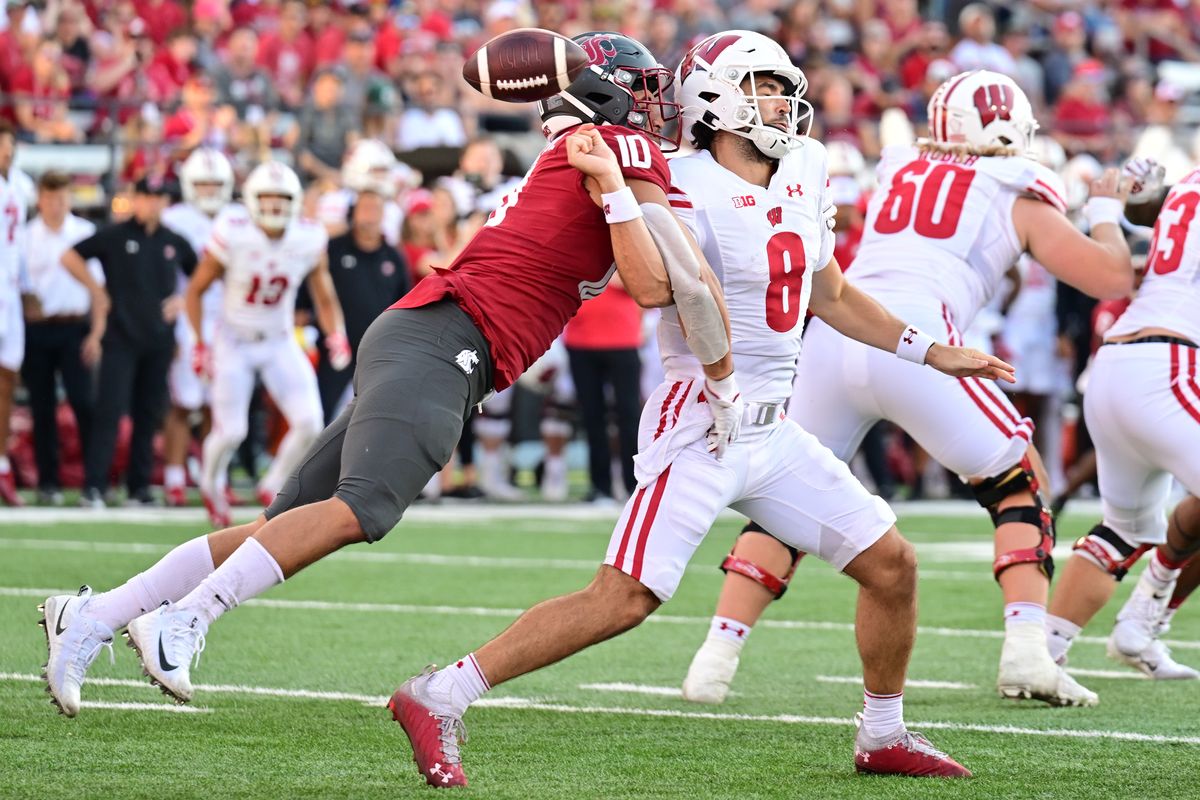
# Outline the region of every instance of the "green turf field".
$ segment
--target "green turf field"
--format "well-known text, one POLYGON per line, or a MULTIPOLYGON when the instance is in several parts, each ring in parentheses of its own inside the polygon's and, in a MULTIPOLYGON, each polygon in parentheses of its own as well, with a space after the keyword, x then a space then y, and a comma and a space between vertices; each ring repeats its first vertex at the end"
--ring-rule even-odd
MULTIPOLYGON (((1152 683, 1105 659, 1103 644, 1118 603, 1105 610, 1072 651, 1071 667, 1109 672, 1109 677, 1079 676, 1102 697, 1096 709, 1059 709, 1001 701, 992 689, 1000 645, 1000 597, 990 576, 987 516, 979 512, 951 518, 904 517, 900 528, 917 543, 923 570, 919 637, 909 679, 947 684, 907 688, 907 721, 977 773, 968 783, 858 777, 853 773, 851 717, 862 701, 851 629, 854 587, 813 558, 802 564, 788 597, 773 607, 747 643, 733 699, 717 709, 694 706, 664 691, 678 686, 705 629, 721 579, 715 567, 740 523, 723 519, 702 548, 675 599, 643 627, 562 663, 498 688, 465 718, 472 737, 463 750, 472 796, 492 798, 995 798, 1200 798, 1200 683, 1152 683)), ((604 552, 611 522, 562 518, 437 522, 424 513, 378 544, 341 553, 224 618, 213 628, 193 680, 200 684, 194 704, 181 713, 141 680, 134 653, 118 642, 115 666, 103 651, 90 672, 81 715, 72 721, 55 714, 37 678, 46 650, 35 607, 49 590, 70 590, 85 582, 103 590, 146 566, 171 545, 202 532, 201 523, 0 524, 0 796, 28 798, 386 798, 430 796, 412 764, 407 740, 381 705, 398 683, 431 662, 446 663, 488 639, 530 603, 584 586, 604 552)), ((1200 612, 1186 606, 1171 634, 1180 661, 1200 662, 1200 612)), ((1063 521, 1060 541, 1080 535, 1093 521, 1080 515, 1063 521)))

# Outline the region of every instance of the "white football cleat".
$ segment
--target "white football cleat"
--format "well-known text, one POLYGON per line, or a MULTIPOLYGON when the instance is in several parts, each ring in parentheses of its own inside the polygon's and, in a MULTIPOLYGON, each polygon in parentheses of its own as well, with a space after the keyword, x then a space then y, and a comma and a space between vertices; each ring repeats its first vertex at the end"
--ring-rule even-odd
POLYGON ((43 614, 39 623, 45 630, 49 654, 43 673, 52 702, 66 717, 74 717, 80 709, 80 691, 87 670, 103 646, 108 648, 112 659, 113 630, 103 623, 87 617, 85 613, 93 591, 85 584, 76 595, 58 595, 47 598, 38 608, 43 614))
POLYGON ((997 684, 1000 695, 1009 699, 1034 699, 1056 706, 1096 706, 1099 700, 1096 694, 1082 686, 1051 658, 1046 647, 1043 625, 1034 623, 1008 626, 1002 651, 997 684))
POLYGON ((1154 680, 1188 680, 1200 678, 1200 671, 1186 665, 1181 664, 1174 660, 1168 647, 1158 638, 1153 639, 1149 647, 1135 656, 1126 655, 1116 648, 1111 637, 1107 646, 1107 653, 1110 658, 1118 662, 1133 667, 1154 680))
POLYGON ((718 705, 724 702, 730 691, 730 686, 738 668, 740 648, 729 642, 718 639, 711 639, 704 642, 693 658, 682 687, 682 695, 685 700, 697 703, 718 705))
POLYGON ((1137 657, 1148 649, 1159 634, 1160 622, 1174 589, 1175 581, 1162 588, 1155 588, 1143 575, 1131 595, 1116 617, 1116 623, 1109 639, 1109 647, 1126 656, 1137 657))
POLYGON ((167 695, 182 703, 190 701, 194 690, 190 681, 190 668, 193 662, 198 663, 200 653, 204 650, 206 628, 194 613, 177 610, 167 602, 155 610, 130 621, 124 635, 130 646, 137 652, 142 664, 144 674, 167 695))

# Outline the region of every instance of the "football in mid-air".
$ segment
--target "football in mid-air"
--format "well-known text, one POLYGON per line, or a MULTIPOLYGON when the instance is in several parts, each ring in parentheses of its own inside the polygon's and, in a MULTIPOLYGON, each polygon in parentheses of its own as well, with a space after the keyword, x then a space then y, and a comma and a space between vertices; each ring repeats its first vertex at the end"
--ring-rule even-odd
POLYGON ((488 41, 466 60, 463 67, 463 78, 474 88, 490 98, 514 103, 538 101, 564 90, 589 64, 588 56, 580 46, 565 36, 541 28, 520 28, 502 34, 488 41))

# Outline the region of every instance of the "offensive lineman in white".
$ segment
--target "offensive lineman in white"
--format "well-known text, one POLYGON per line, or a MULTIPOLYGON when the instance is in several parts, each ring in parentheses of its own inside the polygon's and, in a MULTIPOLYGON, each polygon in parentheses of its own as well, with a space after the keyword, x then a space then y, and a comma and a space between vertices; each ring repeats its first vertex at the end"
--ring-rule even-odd
POLYGON ((185 307, 194 338, 193 361, 196 371, 211 374, 212 428, 204 443, 201 492, 214 527, 226 527, 231 523, 224 491, 230 458, 247 433, 247 415, 257 373, 290 427, 258 489, 259 501, 267 505, 322 428, 323 418, 315 373, 292 333, 295 300, 300 282, 306 279, 333 365, 349 366, 351 353, 326 258, 327 237, 319 223, 298 218, 302 189, 295 172, 280 162, 265 162, 250 173, 243 186, 242 203, 229 206, 216 218, 208 244, 187 288, 185 307), (202 336, 203 294, 217 279, 223 279, 223 302, 211 354, 202 336))
MULTIPOLYGON (((177 352, 168 374, 171 405, 164 427, 164 493, 167 506, 182 506, 186 504, 185 490, 186 482, 185 462, 191 435, 190 415, 208 407, 207 387, 199 374, 193 369, 192 356, 195 343, 191 325, 185 315, 180 315, 176 327, 177 352)), ((234 181, 233 169, 225 155, 212 148, 198 148, 181 165, 179 176, 183 200, 164 211, 161 222, 185 238, 197 254, 202 253, 209 240, 215 218, 232 200, 234 181)), ((205 344, 211 346, 213 333, 222 308, 222 286, 215 281, 201 296, 201 330, 205 344)), ((185 288, 187 277, 180 275, 181 290, 185 288)))
POLYGON ((1175 661, 1161 638, 1171 617, 1167 606, 1182 569, 1200 550, 1200 381, 1197 364, 1200 335, 1200 225, 1193 224, 1200 201, 1200 168, 1192 171, 1162 196, 1163 168, 1149 159, 1134 159, 1124 170, 1137 180, 1127 216, 1137 224, 1156 223, 1144 278, 1131 305, 1109 330, 1093 361, 1083 409, 1095 444, 1103 518, 1076 547, 1051 600, 1046 627, 1052 656, 1065 662, 1072 640, 1114 594, 1117 583, 1146 550, 1154 550, 1131 596, 1117 616, 1108 644, 1108 655, 1156 679, 1196 679, 1200 672, 1175 661), (1173 475, 1190 491, 1167 518, 1166 509, 1173 475))
MULTIPOLYGON (((769 519, 795 547, 808 547, 861 584, 856 626, 867 691, 866 709, 856 743, 855 766, 863 773, 966 777, 969 771, 904 726, 900 695, 916 631, 916 565, 912 547, 896 530, 890 508, 863 488, 844 464, 781 412, 790 392, 801 326, 811 293, 813 309, 847 334, 953 374, 1010 378, 1008 364, 974 351, 928 343, 918 351, 901 342, 907 326, 844 280, 832 253, 824 147, 796 133, 806 80, 779 45, 758 33, 735 31, 709 37, 687 54, 677 74, 677 99, 683 106, 684 128, 706 150, 672 161, 671 206, 694 236, 704 260, 667 213, 643 204, 642 211, 667 265, 676 305, 665 308, 658 335, 667 378, 644 406, 636 465, 640 486, 615 526, 604 564, 589 588, 535 606, 496 639, 442 671, 413 678, 396 693, 392 702, 422 705, 452 734, 464 709, 493 685, 546 665, 635 626, 674 594, 688 561, 721 510, 727 507, 769 519), (731 335, 720 344, 734 355, 746 409, 737 439, 722 452, 710 443, 711 405, 738 395, 737 388, 702 376, 699 340, 704 330, 690 320, 686 334, 678 321, 695 302, 705 258, 724 287, 731 335)), ((595 136, 589 151, 597 162, 616 159, 595 136)))
MULTIPOLYGON (((982 70, 959 74, 942 84, 930 100, 931 140, 885 150, 879 169, 880 187, 870 203, 863 242, 849 276, 853 284, 947 343, 961 342, 959 334, 1000 287, 1002 276, 1026 250, 1056 277, 1094 296, 1114 299, 1130 292, 1134 274, 1119 223, 1125 192, 1114 169, 1094 183, 1086 214, 1091 224, 1091 239, 1078 232, 1066 217, 1061 180, 1027 156, 1037 124, 1026 96, 1009 77, 982 70)), ((844 461, 854 454, 867 430, 882 418, 903 427, 931 455, 967 480, 996 527, 994 573, 1005 599, 1005 634, 996 686, 1003 697, 1039 699, 1054 705, 1095 705, 1096 695, 1077 684, 1049 655, 1044 627, 1052 564, 1053 524, 1038 489, 1047 483, 1039 456, 1029 442, 1032 424, 1019 416, 1003 394, 980 380, 951 378, 904 364, 839 335, 824 319, 812 323, 796 378, 792 416, 844 461)), ((721 703, 734 674, 745 635, 771 600, 781 595, 798 555, 764 532, 744 533, 724 565, 728 574, 711 633, 694 660, 684 683, 684 697, 699 702, 721 703), (737 622, 743 635, 734 640, 715 627, 721 617, 737 622)))

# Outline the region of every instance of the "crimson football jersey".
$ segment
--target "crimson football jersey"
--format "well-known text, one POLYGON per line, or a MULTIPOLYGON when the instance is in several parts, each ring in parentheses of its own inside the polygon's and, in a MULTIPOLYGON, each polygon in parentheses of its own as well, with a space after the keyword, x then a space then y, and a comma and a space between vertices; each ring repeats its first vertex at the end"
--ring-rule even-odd
MULTIPOLYGON (((604 215, 583 186, 584 175, 568 163, 564 134, 548 145, 519 184, 512 189, 452 265, 427 277, 391 308, 418 308, 450 296, 465 310, 488 341, 495 369, 494 382, 497 391, 506 388, 546 351, 584 301, 601 293, 615 269, 609 230, 604 215)), ((615 155, 626 179, 652 182, 667 192, 670 171, 661 151, 642 134, 621 126, 606 125, 596 128, 615 155)))

